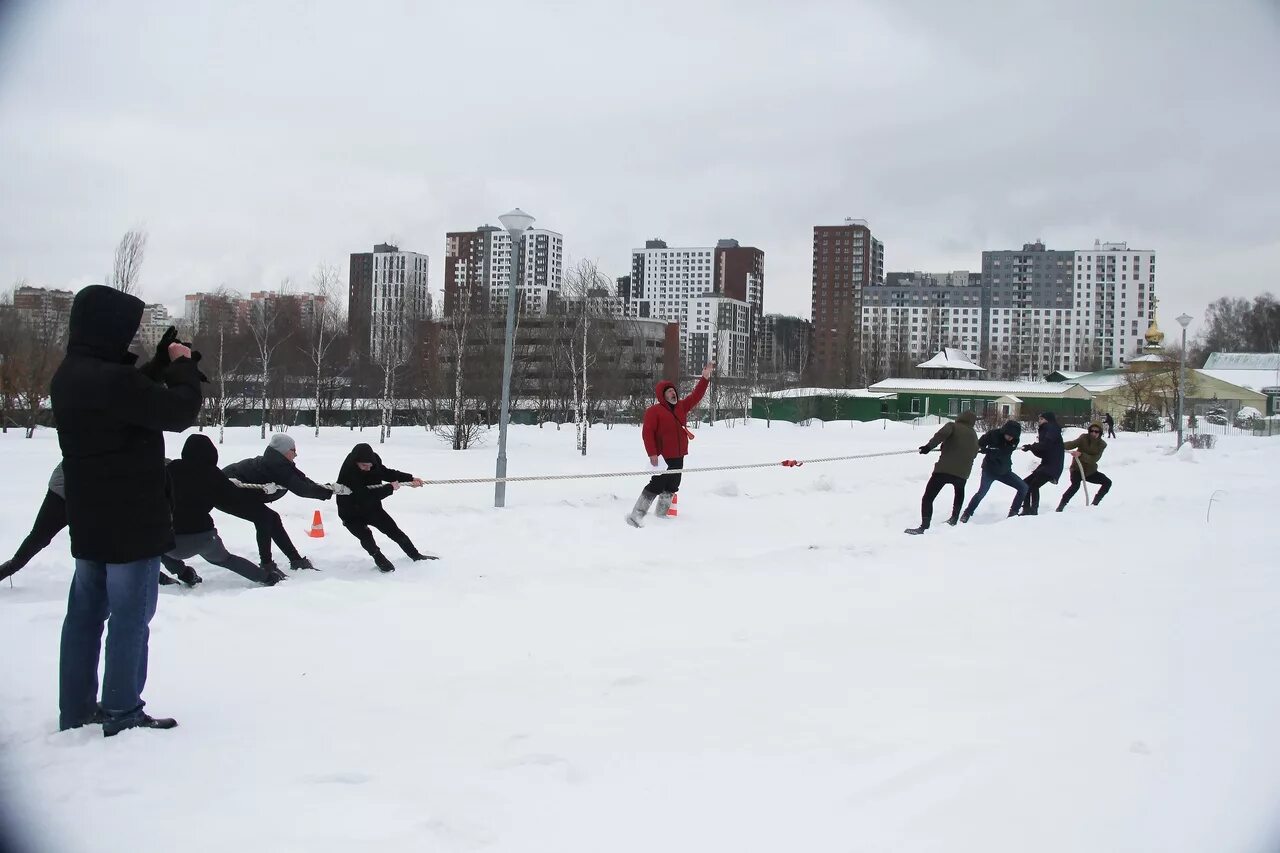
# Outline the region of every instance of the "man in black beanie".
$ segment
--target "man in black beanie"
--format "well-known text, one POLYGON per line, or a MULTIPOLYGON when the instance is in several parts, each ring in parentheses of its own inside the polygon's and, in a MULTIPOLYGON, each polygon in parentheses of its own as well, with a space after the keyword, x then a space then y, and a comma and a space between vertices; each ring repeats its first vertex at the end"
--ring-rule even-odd
POLYGON ((160 556, 173 547, 174 538, 166 486, 164 431, 181 432, 194 424, 202 403, 199 372, 190 350, 168 331, 151 363, 140 371, 128 349, 145 309, 141 299, 98 284, 77 293, 70 313, 67 355, 52 378, 51 397, 63 459, 67 518, 75 566, 61 638, 60 673, 60 728, 64 730, 101 721, 106 737, 130 728, 173 728, 175 720, 153 718, 145 712, 141 695, 147 676, 149 624, 157 606, 160 556), (109 624, 100 704, 98 698, 98 668, 103 629, 109 624))

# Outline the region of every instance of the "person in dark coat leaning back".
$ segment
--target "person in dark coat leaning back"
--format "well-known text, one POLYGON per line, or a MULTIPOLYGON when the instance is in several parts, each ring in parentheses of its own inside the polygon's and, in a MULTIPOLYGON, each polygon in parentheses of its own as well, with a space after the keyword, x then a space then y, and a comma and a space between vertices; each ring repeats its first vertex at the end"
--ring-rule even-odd
POLYGON ((233 480, 245 484, 263 486, 261 490, 245 490, 246 494, 254 492, 250 499, 215 505, 223 512, 254 523, 262 570, 269 573, 276 568, 271 549, 272 540, 290 560, 290 570, 315 569, 314 565, 297 551, 284 527, 279 514, 265 505, 282 497, 286 491, 305 498, 326 500, 346 488, 315 483, 299 470, 295 462, 298 454, 294 440, 285 433, 274 433, 263 455, 239 461, 223 468, 223 473, 233 480))
POLYGON ((993 483, 999 481, 1015 489, 1015 496, 1008 514, 1012 516, 1016 515, 1028 488, 1021 478, 1013 473, 1011 459, 1021 433, 1021 424, 1010 419, 1002 428, 989 431, 978 440, 979 451, 985 455, 981 470, 981 481, 979 491, 974 494, 960 519, 963 524, 968 522, 993 483))
POLYGON ((51 381, 51 398, 63 460, 68 527, 75 566, 61 638, 59 693, 61 730, 101 721, 106 736, 134 727, 172 728, 177 722, 147 715, 141 695, 146 680, 149 624, 157 606, 160 556, 175 545, 166 482, 163 431, 181 432, 194 424, 202 403, 199 372, 189 348, 168 331, 147 371, 138 369, 128 348, 141 320, 144 304, 137 298, 97 284, 79 291, 71 309, 67 354, 51 381), (104 624, 109 625, 100 705, 98 701, 98 662, 104 624))
POLYGON ((953 526, 957 524, 963 506, 966 483, 979 450, 978 441, 974 427, 976 417, 974 411, 966 411, 959 414, 955 421, 944 424, 926 444, 920 447, 920 454, 927 454, 940 445, 941 455, 926 486, 921 505, 921 522, 920 527, 904 531, 911 534, 921 534, 930 527, 934 501, 944 486, 951 485, 954 490, 953 508, 947 523, 953 526))
POLYGON ((656 469, 660 458, 665 460, 668 473, 653 475, 625 520, 633 527, 641 527, 643 519, 656 498, 659 502, 655 514, 660 517, 667 517, 674 495, 679 488, 684 459, 688 452, 690 433, 687 426, 687 414, 697 406, 707 389, 714 366, 710 363, 705 366, 700 379, 688 397, 680 399, 674 383, 666 381, 659 382, 654 390, 659 402, 647 408, 642 425, 642 437, 650 465, 656 469))
POLYGON ((175 547, 162 557, 163 565, 181 578, 192 577, 198 584, 199 576, 182 561, 197 555, 210 563, 227 569, 255 583, 271 586, 287 576, 276 567, 265 569, 240 556, 229 553, 218 534, 210 511, 216 504, 231 505, 262 499, 238 487, 217 467, 218 453, 212 441, 204 434, 193 434, 186 439, 180 458, 168 464, 174 519, 175 547))
POLYGON ((437 559, 433 556, 423 555, 382 506, 382 501, 404 485, 414 488, 421 487, 424 481, 409 474, 385 467, 377 453, 368 444, 362 443, 354 447, 342 464, 337 482, 349 489, 351 493, 337 497, 338 514, 343 524, 357 539, 374 560, 378 569, 383 572, 394 572, 394 566, 378 547, 370 528, 376 529, 391 539, 414 561, 437 559))
POLYGON ((1023 452, 1029 451, 1041 460, 1039 464, 1024 480, 1028 490, 1022 509, 1022 515, 1037 515, 1039 506, 1039 489, 1047 483, 1057 483, 1062 473, 1065 453, 1061 429, 1053 412, 1046 411, 1039 415, 1037 441, 1020 447, 1023 452))

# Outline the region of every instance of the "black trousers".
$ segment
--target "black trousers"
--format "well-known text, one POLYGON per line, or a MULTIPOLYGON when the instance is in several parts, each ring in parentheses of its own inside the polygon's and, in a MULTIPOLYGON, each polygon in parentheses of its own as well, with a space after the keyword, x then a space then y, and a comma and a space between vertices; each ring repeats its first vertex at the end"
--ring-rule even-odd
POLYGON ((677 493, 681 482, 681 476, 679 472, 683 467, 684 457, 665 459, 667 465, 668 473, 653 476, 643 490, 653 495, 664 493, 677 493), (678 473, 669 473, 673 471, 678 473))
POLYGON ((1054 479, 1045 473, 1041 468, 1037 467, 1024 480, 1028 488, 1028 493, 1024 501, 1024 507, 1033 512, 1038 512, 1040 496, 1039 492, 1040 488, 1054 479))
POLYGON ((923 526, 928 526, 932 518, 934 501, 945 485, 951 485, 954 489, 953 506, 951 518, 959 518, 965 495, 966 480, 956 475, 934 472, 927 483, 921 504, 921 516, 923 526))
MULTIPOLYGON (((1113 482, 1102 473, 1096 471, 1083 479, 1091 483, 1102 486, 1094 496, 1093 502, 1098 504, 1108 492, 1113 482)), ((1063 494, 1059 505, 1064 506, 1070 501, 1081 487, 1081 473, 1078 466, 1074 465, 1071 468, 1070 486, 1063 494)))
POLYGON ((218 508, 228 514, 254 523, 260 562, 265 563, 273 561, 271 546, 273 541, 290 562, 301 560, 301 555, 294 546, 283 525, 280 515, 265 504, 253 502, 247 502, 218 508))
POLYGON ((1115 425, 1111 424, 1107 426, 1107 437, 1114 438, 1116 437, 1114 430, 1114 426, 1115 425))
POLYGON ((30 532, 17 549, 11 561, 10 569, 14 572, 26 566, 34 556, 44 549, 61 530, 67 526, 66 505, 65 500, 51 491, 47 491, 30 532))
POLYGON ((398 526, 394 520, 385 510, 380 507, 376 510, 355 514, 340 515, 341 522, 359 541, 363 548, 376 559, 383 556, 371 532, 371 528, 379 531, 396 543, 408 556, 415 557, 420 553, 409 538, 398 526))
POLYGON ((265 583, 267 575, 259 566, 244 558, 229 553, 215 529, 203 533, 175 535, 175 547, 160 558, 165 567, 175 574, 184 565, 182 561, 197 555, 211 564, 230 570, 255 583, 265 583))

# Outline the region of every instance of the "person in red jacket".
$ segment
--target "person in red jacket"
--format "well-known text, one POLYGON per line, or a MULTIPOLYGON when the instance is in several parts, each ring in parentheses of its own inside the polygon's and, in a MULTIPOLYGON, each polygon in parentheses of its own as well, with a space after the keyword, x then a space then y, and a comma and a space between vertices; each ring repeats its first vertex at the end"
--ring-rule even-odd
POLYGON ((706 364, 700 379, 688 397, 680 399, 674 383, 666 381, 659 382, 654 389, 659 402, 648 408, 643 419, 642 436, 650 464, 657 468, 660 457, 666 461, 667 471, 676 473, 655 474, 644 488, 633 509, 627 516, 627 523, 634 527, 641 527, 643 519, 656 498, 659 502, 655 514, 660 517, 666 517, 674 495, 678 490, 681 478, 679 471, 688 452, 690 433, 687 427, 688 412, 696 407, 706 392, 714 365, 706 364))

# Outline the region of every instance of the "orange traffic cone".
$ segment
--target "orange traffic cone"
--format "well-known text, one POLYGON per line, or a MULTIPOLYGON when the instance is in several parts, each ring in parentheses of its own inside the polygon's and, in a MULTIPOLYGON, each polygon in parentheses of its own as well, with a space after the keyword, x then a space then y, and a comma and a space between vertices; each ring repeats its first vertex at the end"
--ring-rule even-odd
POLYGON ((316 510, 314 513, 312 525, 308 534, 312 538, 324 538, 325 534, 320 511, 316 510))
POLYGON ((672 501, 667 513, 667 518, 674 518, 678 516, 678 493, 672 494, 672 501))

